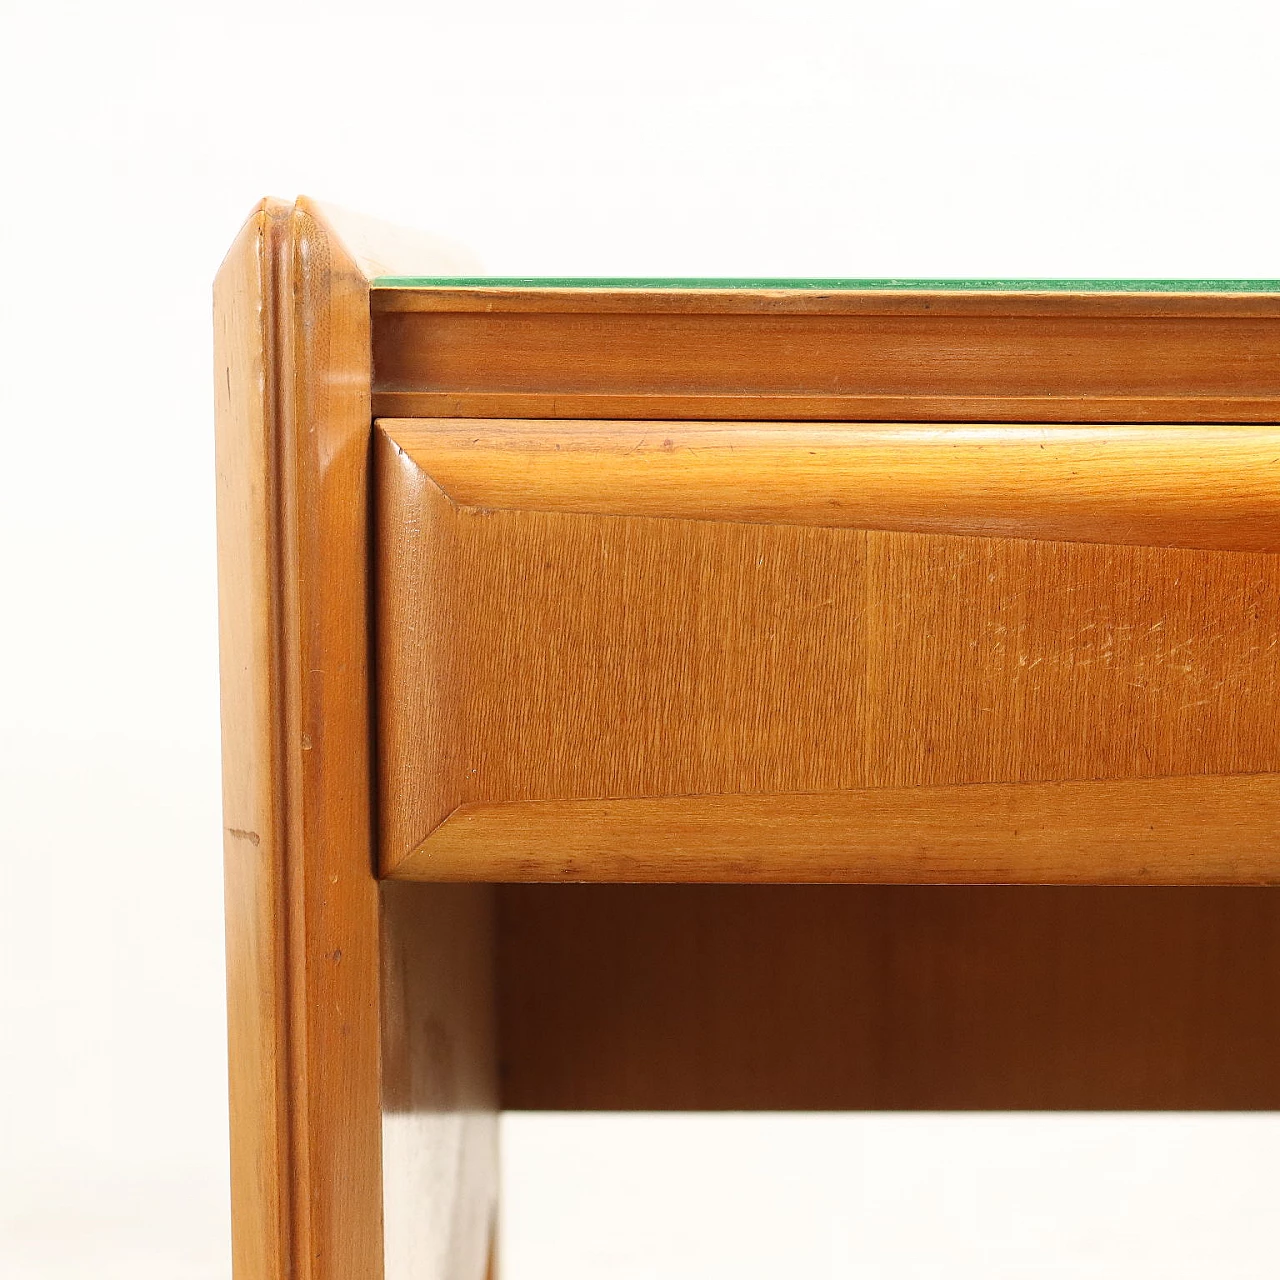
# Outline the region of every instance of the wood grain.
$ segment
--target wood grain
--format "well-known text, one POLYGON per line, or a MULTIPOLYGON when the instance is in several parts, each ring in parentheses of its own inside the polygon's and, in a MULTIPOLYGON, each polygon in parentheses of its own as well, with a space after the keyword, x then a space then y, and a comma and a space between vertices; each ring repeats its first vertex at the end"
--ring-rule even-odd
MULTIPOLYGON (((384 435, 378 445, 380 815, 384 874, 483 874, 459 849, 483 850, 516 812, 488 807, 528 802, 853 792, 875 789, 1270 773, 1280 770, 1280 728, 1272 711, 1280 688, 1280 567, 1274 554, 939 534, 458 505, 399 443, 384 435)), ((519 473, 493 472, 486 448, 445 468, 460 496, 516 498, 519 473)), ((736 878, 719 853, 662 862, 659 828, 650 827, 643 878, 736 878)), ((682 462, 638 456, 635 485, 608 487, 623 460, 596 454, 606 501, 624 506, 645 476, 682 462)), ((783 799, 802 819, 791 841, 774 831, 774 851, 811 849, 824 820, 811 799, 783 799)), ((1245 881, 1261 876, 1255 828, 1216 849, 1245 881)), ((561 874, 535 808, 523 812, 536 867, 528 875, 561 874)), ((988 865, 968 864, 962 879, 1000 878, 1010 866, 993 845, 988 865)), ((793 505, 822 506, 822 468, 792 470, 818 489, 786 499, 793 505)), ((1100 879, 1131 877, 1135 867, 1115 843, 1116 863, 1094 867, 1100 879)), ((713 808, 691 804, 672 819, 686 836, 713 808)), ((604 810, 564 809, 586 833, 604 810)), ((1081 877, 1063 849, 1052 874, 1081 877)), ((1012 878, 1037 878, 1035 857, 1028 854, 1012 878)), ((1180 878, 1187 864, 1173 856, 1165 876, 1180 878)), ((724 488, 725 505, 756 500, 724 488)), ((546 500, 548 486, 531 485, 531 501, 546 500)), ((601 853, 601 876, 621 874, 601 853)), ((1210 879, 1234 874, 1220 861, 1210 879)), ((909 866, 884 876, 915 878, 909 866)))
POLYGON ((505 1106, 520 1109, 854 1109, 1275 1109, 1280 1101, 1280 900, 1273 889, 868 887, 854 886, 546 886, 499 888, 499 962, 505 1106))
MULTIPOLYGON (((303 199, 293 206, 268 201, 254 213, 219 274, 214 296, 217 340, 219 548, 226 834, 234 1265, 236 1280, 429 1280, 479 1278, 486 1264, 496 1173, 479 1155, 461 1169, 445 1227, 433 1216, 440 1252, 422 1254, 397 1237, 384 1244, 383 1188, 397 1232, 405 1225, 404 1203, 421 1189, 424 1152, 382 1151, 383 1084, 429 1072, 438 1036, 404 1033, 382 1044, 382 977, 430 1002, 433 977, 415 970, 413 935, 436 920, 431 897, 397 892, 382 914, 374 871, 368 647, 370 340, 368 282, 317 206, 303 199)), ((489 1044, 468 1029, 493 1003, 483 970, 462 966, 475 986, 436 996, 449 1035, 462 1045, 489 1044)), ((484 916, 471 913, 479 948, 489 945, 484 916)), ((481 1090, 459 1094, 459 1106, 481 1107, 481 1090)), ((395 1115, 411 1116, 397 1095, 395 1115)))
POLYGON ((317 1280, 382 1273, 377 890, 371 871, 370 767, 365 659, 365 491, 368 430, 368 288, 314 210, 302 202, 290 208, 273 204, 256 214, 220 276, 217 293, 219 381, 231 390, 219 411, 220 547, 223 592, 224 747, 228 780, 228 937, 230 988, 234 1217, 237 1277, 317 1280), (272 1033, 272 1056, 244 1045, 272 1033), (253 807, 242 810, 236 793, 253 796, 253 807))
POLYGON ((1269 396, 1056 396, 906 395, 706 394, 455 391, 385 389, 374 392, 374 411, 381 418, 559 419, 682 420, 976 423, 1168 424, 1172 423, 1273 424, 1280 420, 1280 402, 1269 396))
POLYGON ((453 289, 378 291, 374 321, 375 374, 374 409, 377 416, 679 418, 994 421, 1230 422, 1280 420, 1280 314, 1274 298, 1253 296, 1189 298, 1111 295, 1097 297, 927 294, 696 293, 623 291, 453 289))
POLYGON ((516 1106, 1277 1106, 1276 914, 1267 891, 1030 891, 757 887, 573 889, 374 881, 370 669, 378 669, 378 810, 385 872, 404 879, 1045 880, 1207 884, 1275 881, 1280 753, 1274 431, 1198 424, 1278 421, 1280 300, 1266 297, 637 295, 445 290, 369 292, 369 272, 405 269, 402 241, 359 230, 349 246, 319 206, 260 205, 223 266, 215 291, 235 1276, 242 1280, 476 1280, 494 1268, 497 1101, 516 1106), (368 505, 374 404, 433 416, 607 418, 608 423, 396 422, 379 438, 375 512, 368 505), (817 428, 776 418, 992 420, 976 428, 817 428), (628 426, 633 417, 760 419, 760 428, 667 422, 628 426), (371 554, 379 643, 369 650, 371 554), (1045 430, 1034 422, 1131 423, 1045 430))
POLYGON ((624 313, 660 315, 799 315, 897 317, 1084 319, 1137 322, 1165 319, 1280 319, 1280 292, 1212 292, 1050 291, 978 289, 843 289, 718 287, 713 288, 519 287, 506 285, 406 286, 378 281, 370 294, 374 318, 389 313, 465 313, 606 315, 624 313))
POLYGON ((393 869, 394 878, 427 880, 808 883, 1280 884, 1280 774, 883 788, 815 794, 726 795, 635 799, 554 800, 462 805, 393 869))
POLYGON ((842 425, 651 422, 553 422, 384 419, 380 428, 458 505, 491 509, 554 511, 1140 545, 1280 551, 1280 428, 1244 426, 1032 426, 842 425))
POLYGON ((365 278, 318 214, 302 200, 294 207, 290 305, 282 310, 289 352, 282 429, 283 615, 287 648, 282 655, 286 684, 286 744, 291 767, 286 787, 294 853, 289 863, 290 925, 298 983, 290 1007, 299 1033, 291 1105, 302 1126, 297 1142, 309 1204, 300 1244, 316 1277, 376 1273, 382 1254, 379 1013, 380 957, 377 890, 370 874, 372 856, 367 629, 368 288, 365 278))
POLYGON ((282 694, 276 648, 279 630, 274 436, 278 401, 274 273, 287 245, 289 208, 280 202, 264 200, 251 215, 228 254, 215 283, 216 446, 225 882, 234 1275, 239 1278, 275 1280, 292 1274, 291 1138, 289 1119, 288 939, 286 930, 285 821, 280 799, 284 766, 279 720, 282 694))

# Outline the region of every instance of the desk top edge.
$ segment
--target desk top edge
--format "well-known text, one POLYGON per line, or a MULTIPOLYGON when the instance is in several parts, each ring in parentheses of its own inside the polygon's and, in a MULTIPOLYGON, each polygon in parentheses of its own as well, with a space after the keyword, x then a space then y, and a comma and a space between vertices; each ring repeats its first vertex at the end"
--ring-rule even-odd
POLYGON ((492 289, 657 292, 721 292, 725 291, 879 293, 939 293, 1094 294, 1269 295, 1280 294, 1280 279, 1134 279, 860 278, 678 277, 402 276, 381 276, 370 281, 373 289, 492 289))

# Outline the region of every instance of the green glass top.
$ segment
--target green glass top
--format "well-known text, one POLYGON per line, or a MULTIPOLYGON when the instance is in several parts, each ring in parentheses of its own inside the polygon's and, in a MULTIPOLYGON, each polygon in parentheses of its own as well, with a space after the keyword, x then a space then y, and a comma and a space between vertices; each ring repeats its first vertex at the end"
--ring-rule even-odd
POLYGON ((631 290, 829 290, 1045 292, 1152 293, 1280 293, 1280 280, 1252 279, 1032 279, 960 278, 936 279, 876 278, 792 278, 542 277, 472 276, 393 276, 374 279, 374 288, 439 288, 443 287, 525 289, 537 288, 631 290))

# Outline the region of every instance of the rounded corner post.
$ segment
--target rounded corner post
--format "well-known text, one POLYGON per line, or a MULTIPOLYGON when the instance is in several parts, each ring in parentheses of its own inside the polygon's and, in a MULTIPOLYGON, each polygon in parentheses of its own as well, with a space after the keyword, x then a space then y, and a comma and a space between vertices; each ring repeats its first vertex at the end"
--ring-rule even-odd
POLYGON ((371 380, 367 280, 310 202, 257 204, 221 269, 215 286, 219 539, 235 1280, 342 1280, 382 1276, 378 901, 373 869, 367 645, 367 494, 371 380))

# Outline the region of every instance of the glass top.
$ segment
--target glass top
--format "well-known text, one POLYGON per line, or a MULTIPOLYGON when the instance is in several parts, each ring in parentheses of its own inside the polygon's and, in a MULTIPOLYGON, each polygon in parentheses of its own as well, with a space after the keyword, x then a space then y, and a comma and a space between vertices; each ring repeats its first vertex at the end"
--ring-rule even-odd
POLYGON ((788 278, 748 277, 740 278, 457 276, 393 276, 377 278, 372 283, 375 288, 452 288, 651 290, 776 290, 921 291, 1119 293, 1280 293, 1280 280, 1252 279, 1017 279, 971 278, 922 279, 892 278, 788 278))

